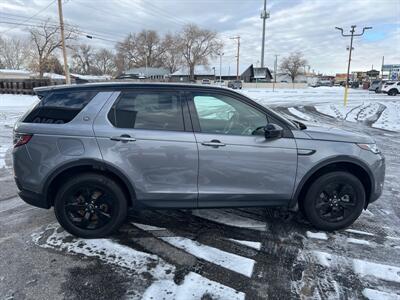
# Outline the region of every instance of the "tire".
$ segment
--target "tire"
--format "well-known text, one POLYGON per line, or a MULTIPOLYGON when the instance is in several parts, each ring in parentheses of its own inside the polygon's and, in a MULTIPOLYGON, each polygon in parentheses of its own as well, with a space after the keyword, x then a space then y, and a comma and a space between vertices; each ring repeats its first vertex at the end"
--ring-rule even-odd
POLYGON ((127 199, 121 187, 114 181, 106 176, 95 173, 84 173, 76 176, 62 185, 57 194, 54 205, 54 209, 57 220, 64 229, 73 235, 84 238, 100 238, 105 237, 116 231, 126 219, 127 211, 127 199))
POLYGON ((365 206, 366 198, 364 186, 356 176, 344 171, 338 171, 325 174, 315 180, 311 185, 302 204, 305 216, 315 228, 327 231, 332 231, 345 228, 352 224, 360 215, 365 206))
POLYGON ((378 87, 375 89, 375 93, 379 93, 379 89, 378 87))
POLYGON ((388 95, 391 96, 396 96, 398 92, 397 89, 392 89, 388 91, 388 95))

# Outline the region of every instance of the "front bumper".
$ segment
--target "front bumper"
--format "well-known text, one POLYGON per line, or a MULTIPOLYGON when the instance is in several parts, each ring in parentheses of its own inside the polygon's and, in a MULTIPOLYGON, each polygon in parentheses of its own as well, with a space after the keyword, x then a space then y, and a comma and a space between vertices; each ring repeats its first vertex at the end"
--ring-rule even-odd
POLYGON ((374 185, 372 188, 370 198, 368 204, 373 202, 377 200, 382 194, 384 186, 385 174, 385 159, 383 155, 379 154, 381 157, 381 159, 377 161, 377 162, 374 167, 373 173, 374 181, 374 185))

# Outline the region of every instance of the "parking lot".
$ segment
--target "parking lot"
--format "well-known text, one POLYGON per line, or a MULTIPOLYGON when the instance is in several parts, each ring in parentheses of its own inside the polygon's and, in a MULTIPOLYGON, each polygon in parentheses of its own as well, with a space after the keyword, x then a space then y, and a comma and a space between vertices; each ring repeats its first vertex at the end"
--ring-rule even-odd
MULTIPOLYGON (((112 299, 116 298, 143 299, 285 299, 293 298, 352 299, 358 298, 381 299, 400 299, 400 130, 398 114, 400 98, 360 91, 350 94, 349 107, 341 108, 342 88, 308 89, 303 90, 261 91, 256 89, 242 91, 263 104, 267 104, 289 117, 296 118, 308 124, 323 124, 366 133, 374 137, 386 158, 386 178, 383 196, 365 210, 359 220, 346 230, 329 233, 315 231, 299 216, 287 218, 272 210, 248 209, 133 211, 122 230, 108 239, 86 240, 76 238, 68 234, 59 227, 52 210, 44 210, 27 205, 17 197, 11 166, 11 145, 12 125, 27 107, 15 103, 19 98, 15 96, 10 99, 1 94, 0 140, 0 299, 112 299)), ((33 102, 28 96, 20 96, 23 103, 33 102)))

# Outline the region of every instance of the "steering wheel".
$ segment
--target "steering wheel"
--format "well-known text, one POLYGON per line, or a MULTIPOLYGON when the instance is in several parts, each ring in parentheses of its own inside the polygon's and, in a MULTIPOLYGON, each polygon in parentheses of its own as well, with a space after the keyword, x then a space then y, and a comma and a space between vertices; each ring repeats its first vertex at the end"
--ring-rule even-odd
POLYGON ((224 133, 226 134, 230 132, 234 125, 238 120, 239 118, 239 114, 235 111, 230 111, 229 113, 228 111, 228 116, 230 116, 228 121, 224 129, 224 133))

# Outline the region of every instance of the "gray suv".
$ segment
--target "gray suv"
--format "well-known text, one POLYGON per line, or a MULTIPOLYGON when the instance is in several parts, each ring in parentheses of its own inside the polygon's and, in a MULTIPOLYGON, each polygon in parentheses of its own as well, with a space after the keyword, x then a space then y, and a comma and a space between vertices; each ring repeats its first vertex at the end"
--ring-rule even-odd
POLYGON ((180 84, 101 83, 83 85, 46 87, 34 89, 40 100, 17 122, 14 129, 13 165, 20 197, 29 204, 47 209, 53 206, 58 221, 69 232, 79 237, 94 238, 106 236, 118 229, 125 219, 128 209, 151 208, 206 208, 229 207, 261 207, 278 206, 293 211, 301 210, 309 221, 317 228, 324 230, 336 230, 352 224, 366 207, 382 194, 385 170, 384 158, 370 137, 333 128, 307 127, 301 123, 290 120, 232 90, 218 87, 180 84))

